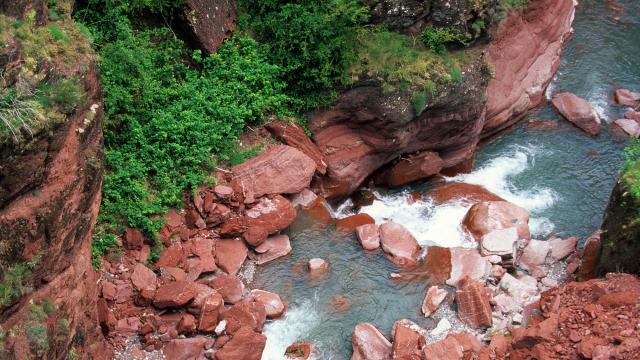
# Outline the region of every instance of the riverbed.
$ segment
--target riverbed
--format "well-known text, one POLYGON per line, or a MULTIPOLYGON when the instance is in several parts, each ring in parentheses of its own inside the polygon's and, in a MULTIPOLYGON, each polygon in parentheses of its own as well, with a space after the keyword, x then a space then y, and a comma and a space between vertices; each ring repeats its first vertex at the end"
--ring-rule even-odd
MULTIPOLYGON (((623 143, 615 139, 608 130, 608 125, 626 110, 613 104, 612 92, 618 88, 640 89, 640 1, 619 1, 625 11, 617 11, 604 1, 585 0, 580 2, 574 23, 575 35, 565 49, 559 71, 547 91, 547 98, 555 92, 569 91, 590 101, 603 119, 603 131, 599 136, 592 138, 562 119, 545 103, 515 126, 479 145, 473 172, 440 180, 447 182, 462 182, 481 185, 503 198, 529 210, 531 214, 530 228, 535 238, 544 239, 552 233, 565 238, 576 234, 582 241, 601 225, 603 212, 623 161, 623 143), (529 126, 528 121, 550 120, 558 124, 557 128, 529 126)), ((278 293, 289 303, 284 318, 267 323, 264 333, 268 338, 263 360, 282 359, 285 348, 295 342, 305 341, 313 344, 318 359, 348 359, 351 355, 351 333, 355 325, 362 322, 371 322, 388 335, 395 320, 407 318, 428 329, 434 328, 440 319, 447 319, 455 329, 461 327, 453 312, 445 306, 429 319, 422 317, 419 309, 428 283, 424 280, 404 281, 390 279, 389 274, 399 271, 381 252, 365 254, 352 232, 345 232, 318 221, 301 211, 297 220, 287 231, 293 248, 291 256, 259 268, 251 286, 278 293), (316 257, 324 258, 331 265, 327 277, 311 279, 303 267, 307 260, 316 257)), ((366 212, 380 223, 391 219, 406 226, 423 246, 473 246, 460 228, 460 222, 469 206, 463 203, 436 204, 427 197, 434 185, 430 180, 397 189, 371 189, 378 199, 372 204, 356 210, 345 205, 333 213, 337 218, 356 212, 366 212), (407 196, 411 191, 426 195, 423 201, 410 203, 407 196)))

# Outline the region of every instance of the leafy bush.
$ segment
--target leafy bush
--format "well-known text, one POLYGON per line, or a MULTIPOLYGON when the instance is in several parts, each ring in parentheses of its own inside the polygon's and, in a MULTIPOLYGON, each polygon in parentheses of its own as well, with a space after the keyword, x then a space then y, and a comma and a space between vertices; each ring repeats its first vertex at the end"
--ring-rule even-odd
POLYGON ((102 256, 106 255, 117 242, 116 236, 112 233, 105 232, 103 228, 97 228, 95 232, 94 236, 92 240, 92 264, 95 270, 100 267, 100 260, 102 256))
POLYGON ((283 68, 282 78, 288 84, 290 93, 304 100, 300 105, 303 110, 317 106, 327 99, 326 94, 336 86, 349 84, 348 68, 355 59, 353 55, 354 41, 359 27, 368 17, 368 9, 356 0, 318 0, 283 1, 245 0, 240 3, 246 14, 241 22, 250 28, 257 39, 268 47, 269 61, 283 68))
POLYGON ((84 103, 85 99, 85 94, 81 85, 78 79, 74 77, 66 79, 61 80, 51 83, 41 83, 38 92, 38 100, 44 107, 49 108, 56 106, 62 113, 71 113, 75 108, 84 103))
POLYGON ((440 54, 446 53, 447 49, 445 45, 448 43, 457 43, 461 45, 468 45, 469 40, 463 32, 455 28, 438 28, 431 26, 425 28, 421 34, 421 39, 428 48, 440 54))
POLYGON ((238 37, 226 42, 216 54, 204 58, 196 51, 192 57, 202 70, 196 70, 186 65, 189 54, 168 28, 160 28, 138 32, 129 30, 119 35, 117 40, 104 46, 100 52, 102 59, 99 65, 102 74, 105 97, 105 112, 104 129, 107 169, 104 184, 100 222, 138 228, 153 236, 160 227, 160 219, 151 216, 165 213, 168 207, 180 205, 183 192, 201 185, 216 162, 229 160, 236 148, 236 142, 245 125, 261 121, 265 114, 283 112, 292 100, 283 94, 285 84, 278 78, 282 74, 279 67, 269 64, 259 45, 250 38, 238 37))
POLYGON ((428 97, 427 93, 423 91, 420 91, 415 93, 412 99, 412 103, 414 111, 414 112, 418 117, 422 112, 427 102, 427 97, 428 97))
POLYGON ((15 264, 4 272, 4 276, 0 284, 0 309, 1 309, 14 303, 18 298, 32 290, 26 286, 30 280, 32 275, 30 270, 22 264, 15 264))
POLYGON ((622 178, 628 190, 635 198, 640 200, 640 141, 636 140, 625 148, 625 162, 623 168, 623 173, 622 178))

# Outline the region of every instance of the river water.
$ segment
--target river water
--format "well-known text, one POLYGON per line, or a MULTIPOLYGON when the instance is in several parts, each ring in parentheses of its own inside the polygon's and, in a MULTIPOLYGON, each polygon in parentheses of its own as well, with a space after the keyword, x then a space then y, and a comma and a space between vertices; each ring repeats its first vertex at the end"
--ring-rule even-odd
MULTIPOLYGON (((601 225, 604 208, 623 161, 623 144, 614 140, 606 125, 622 115, 625 109, 612 104, 612 92, 619 87, 640 91, 640 0, 617 1, 624 10, 619 12, 607 5, 607 1, 584 0, 579 5, 574 23, 575 35, 565 50, 560 68, 547 93, 569 91, 587 99, 594 105, 606 124, 598 137, 591 138, 561 118, 546 104, 534 111, 518 125, 481 144, 475 157, 475 167, 472 173, 451 178, 445 181, 479 184, 506 199, 531 211, 531 230, 536 237, 543 238, 552 232, 565 237, 576 235, 583 240, 601 225), (560 124, 558 129, 528 127, 526 122, 539 119, 552 120, 560 124)), ((323 225, 300 212, 299 217, 287 232, 291 239, 293 251, 291 256, 259 268, 251 286, 279 293, 289 306, 284 318, 267 323, 264 332, 268 339, 262 360, 282 359, 285 348, 294 342, 307 341, 315 346, 318 359, 349 359, 351 355, 351 333, 355 325, 362 322, 371 322, 388 336, 393 322, 402 318, 410 319, 431 330, 441 318, 448 319, 455 327, 459 325, 453 312, 445 308, 426 320, 418 312, 428 283, 424 280, 400 281, 388 278, 397 268, 380 253, 364 253, 352 232, 340 232, 332 225, 323 225), (312 257, 322 257, 330 263, 330 272, 325 278, 313 279, 306 274, 304 264, 312 257), (339 306, 346 297, 351 307, 339 306)), ((406 226, 422 245, 459 246, 469 245, 458 225, 467 210, 466 205, 455 203, 435 205, 428 200, 409 205, 406 194, 414 190, 424 194, 434 185, 427 181, 395 190, 372 189, 379 198, 371 205, 358 210, 373 215, 378 223, 391 219, 406 226)), ((337 215, 344 216, 350 212, 347 206, 337 215)))

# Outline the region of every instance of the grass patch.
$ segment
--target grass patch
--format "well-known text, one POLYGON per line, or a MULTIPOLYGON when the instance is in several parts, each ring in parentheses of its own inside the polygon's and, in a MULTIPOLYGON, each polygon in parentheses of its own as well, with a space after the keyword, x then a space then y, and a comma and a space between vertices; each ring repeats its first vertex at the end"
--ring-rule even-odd
POLYGON ((442 83, 446 83, 452 80, 450 64, 456 64, 457 60, 449 59, 448 55, 438 53, 423 46, 417 38, 389 31, 381 27, 377 26, 363 29, 358 36, 357 61, 351 66, 351 72, 356 78, 363 74, 367 77, 378 79, 384 83, 399 84, 405 88, 421 90, 426 86, 442 83))

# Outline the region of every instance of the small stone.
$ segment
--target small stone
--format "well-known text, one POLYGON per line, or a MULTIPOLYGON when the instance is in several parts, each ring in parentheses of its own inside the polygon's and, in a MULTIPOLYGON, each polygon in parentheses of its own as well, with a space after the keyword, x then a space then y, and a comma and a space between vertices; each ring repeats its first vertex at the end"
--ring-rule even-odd
POLYGON ((329 264, 323 259, 319 258, 313 258, 308 261, 308 269, 310 273, 315 274, 320 274, 325 273, 327 272, 329 268, 329 264))

